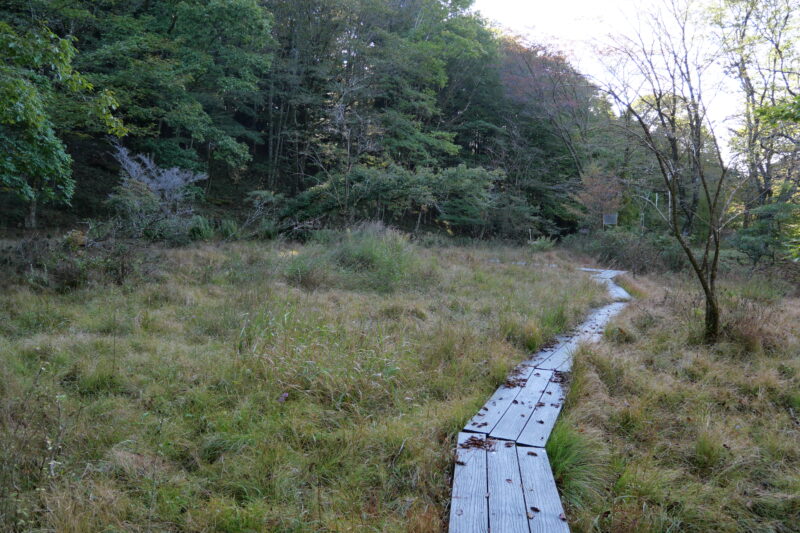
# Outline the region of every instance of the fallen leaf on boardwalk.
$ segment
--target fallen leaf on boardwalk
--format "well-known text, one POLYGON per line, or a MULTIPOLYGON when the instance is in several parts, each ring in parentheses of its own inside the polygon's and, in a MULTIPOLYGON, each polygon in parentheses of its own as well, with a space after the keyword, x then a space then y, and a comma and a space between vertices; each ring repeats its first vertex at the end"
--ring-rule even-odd
POLYGON ((489 451, 494 450, 495 441, 490 439, 482 439, 476 436, 472 436, 463 443, 459 445, 461 449, 483 449, 489 451))

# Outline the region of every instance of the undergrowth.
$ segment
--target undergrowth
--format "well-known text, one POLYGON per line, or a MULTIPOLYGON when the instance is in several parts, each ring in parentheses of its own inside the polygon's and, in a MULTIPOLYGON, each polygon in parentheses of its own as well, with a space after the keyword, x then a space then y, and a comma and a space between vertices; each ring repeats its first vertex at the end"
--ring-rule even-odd
POLYGON ((526 353, 581 320, 588 308, 603 302, 602 290, 555 253, 503 247, 417 247, 395 231, 372 227, 344 233, 321 234, 304 245, 288 243, 217 243, 161 251, 148 276, 118 284, 95 281, 68 291, 12 283, 0 295, 0 512, 0 529, 11 531, 440 531, 446 526, 455 435, 526 353))
POLYGON ((640 297, 608 327, 603 344, 584 348, 577 356, 565 413, 548 446, 574 531, 643 532, 683 531, 748 532, 787 532, 800 530, 800 423, 797 406, 800 395, 800 304, 784 286, 757 278, 721 281, 725 329, 723 339, 713 347, 702 343, 702 300, 685 277, 670 276, 654 278, 629 278, 625 281, 640 297))

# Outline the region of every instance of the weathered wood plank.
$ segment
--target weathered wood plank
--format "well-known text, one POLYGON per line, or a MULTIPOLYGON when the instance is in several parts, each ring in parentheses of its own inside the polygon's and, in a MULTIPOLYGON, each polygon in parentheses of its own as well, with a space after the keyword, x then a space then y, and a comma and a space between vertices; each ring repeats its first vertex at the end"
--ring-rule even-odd
POLYGON ((554 354, 538 367, 539 369, 550 370, 558 369, 571 362, 571 358, 578 346, 580 341, 579 337, 575 336, 564 342, 554 354))
POLYGON ((517 438, 517 443, 532 446, 544 447, 551 432, 555 424, 563 405, 565 392, 562 383, 553 380, 560 379, 556 374, 550 382, 549 382, 540 402, 532 414, 529 420, 517 438))
POLYGON ((569 528, 565 518, 564 511, 551 469, 545 449, 534 449, 523 447, 517 447, 518 457, 527 513, 531 533, 569 533, 569 528))
POLYGON ((449 533, 488 533, 487 465, 486 450, 479 448, 467 448, 461 447, 471 438, 485 440, 485 436, 466 433, 459 433, 454 472, 449 527, 449 533))
POLYGON ((631 295, 622 287, 612 282, 609 285, 609 293, 611 297, 615 300, 622 300, 626 301, 632 299, 631 295))
POLYGON ((495 441, 494 449, 487 452, 489 522, 491 531, 498 533, 528 533, 529 530, 516 447, 512 442, 495 441))
POLYGON ((490 434, 492 438, 508 440, 516 440, 530 419, 541 399, 553 375, 552 371, 536 369, 529 379, 490 434))
POLYGON ((560 347, 571 337, 564 335, 560 336, 556 336, 556 343, 553 345, 543 349, 534 354, 528 362, 534 367, 541 367, 553 354, 557 352, 560 347))
MULTIPOLYGON (((522 385, 508 386, 504 384, 499 387, 495 392, 478 412, 465 424, 464 431, 486 434, 489 434, 505 413, 522 389, 522 385)), ((526 362, 519 365, 512 374, 514 379, 510 382, 525 382, 534 371, 534 367, 530 363, 526 362)))

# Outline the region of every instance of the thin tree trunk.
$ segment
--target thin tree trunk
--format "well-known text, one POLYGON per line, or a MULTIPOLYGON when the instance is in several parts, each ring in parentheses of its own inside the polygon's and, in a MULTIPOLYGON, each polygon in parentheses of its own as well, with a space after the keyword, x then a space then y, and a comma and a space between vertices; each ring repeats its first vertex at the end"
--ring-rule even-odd
POLYGON ((28 206, 28 212, 25 217, 24 226, 27 229, 37 229, 37 212, 38 202, 35 196, 30 202, 28 206))

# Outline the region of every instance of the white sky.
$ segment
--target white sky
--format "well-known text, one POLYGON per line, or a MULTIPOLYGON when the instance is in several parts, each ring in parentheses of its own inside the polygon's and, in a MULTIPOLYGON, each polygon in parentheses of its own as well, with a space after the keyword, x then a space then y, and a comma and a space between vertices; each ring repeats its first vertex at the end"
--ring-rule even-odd
POLYGON ((653 0, 475 0, 474 9, 503 28, 536 42, 551 44, 569 54, 574 65, 583 72, 597 77, 603 74, 601 65, 593 59, 591 42, 607 40, 609 34, 623 33, 635 23, 637 11, 644 9, 657 3, 653 0))
MULTIPOLYGON (((534 42, 550 45, 566 53, 577 69, 602 83, 608 80, 608 74, 597 56, 596 48, 609 41, 611 35, 630 34, 639 28, 637 16, 664 4, 658 0, 475 0, 474 9, 499 26, 534 42)), ((710 116, 717 125, 717 134, 725 141, 730 134, 722 123, 727 121, 731 112, 736 109, 738 95, 733 87, 729 86, 725 92, 716 94, 708 102, 710 116)))

